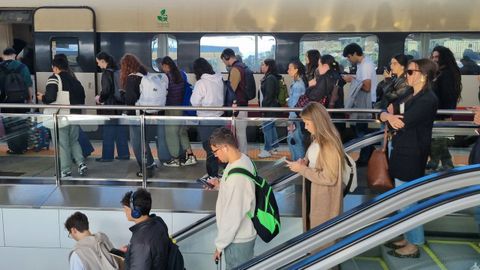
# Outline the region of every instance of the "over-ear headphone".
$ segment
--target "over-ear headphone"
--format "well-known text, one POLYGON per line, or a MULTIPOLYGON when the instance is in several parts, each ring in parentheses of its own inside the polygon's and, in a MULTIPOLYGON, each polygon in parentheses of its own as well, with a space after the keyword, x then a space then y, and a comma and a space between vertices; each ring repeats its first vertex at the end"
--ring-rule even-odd
POLYGON ((130 197, 130 204, 131 214, 132 218, 133 218, 137 219, 141 217, 142 213, 141 214, 141 209, 135 206, 134 202, 136 191, 134 193, 133 191, 130 197))

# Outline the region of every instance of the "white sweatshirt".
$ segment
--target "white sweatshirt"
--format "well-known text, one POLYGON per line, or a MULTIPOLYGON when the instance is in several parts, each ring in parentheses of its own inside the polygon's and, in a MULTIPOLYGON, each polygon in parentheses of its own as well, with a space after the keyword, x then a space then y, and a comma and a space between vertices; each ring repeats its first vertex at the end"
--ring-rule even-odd
MULTIPOLYGON (((190 101, 191 101, 192 106, 205 107, 211 106, 222 107, 224 103, 224 86, 221 74, 203 74, 199 80, 195 84, 190 101)), ((223 111, 197 111, 197 116, 218 117, 223 114, 223 111)))
POLYGON ((215 243, 217 250, 221 251, 231 243, 241 243, 248 242, 256 238, 257 233, 250 218, 246 215, 249 211, 253 212, 255 208, 255 186, 251 179, 245 176, 238 174, 234 174, 225 179, 231 169, 237 167, 244 168, 253 173, 254 169, 252 162, 246 154, 242 154, 240 159, 226 166, 223 176, 220 182, 220 187, 216 204, 216 218, 218 233, 215 243))

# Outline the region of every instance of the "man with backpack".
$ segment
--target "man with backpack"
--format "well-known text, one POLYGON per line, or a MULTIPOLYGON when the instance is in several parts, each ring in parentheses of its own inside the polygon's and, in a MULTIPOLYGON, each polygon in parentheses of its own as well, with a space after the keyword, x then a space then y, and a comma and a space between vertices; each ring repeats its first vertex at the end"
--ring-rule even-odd
MULTIPOLYGON (((16 60, 16 51, 12 48, 8 48, 3 51, 3 62, 0 63, 0 103, 32 103, 32 81, 28 67, 19 61, 16 60)), ((8 149, 7 153, 12 154, 22 154, 27 150, 28 144, 28 124, 25 118, 13 117, 8 117, 3 119, 7 138, 8 149)), ((25 113, 30 110, 25 108, 15 109, 8 109, 4 108, 1 113, 25 113)))
POLYGON ((217 158, 222 162, 228 163, 221 179, 215 178, 208 181, 214 188, 219 190, 216 206, 216 216, 218 232, 215 242, 214 260, 218 262, 224 253, 227 269, 231 269, 253 258, 255 241, 257 233, 253 223, 248 214, 255 210, 255 183, 245 175, 240 173, 229 174, 230 170, 237 168, 243 168, 252 174, 255 174, 255 168, 253 163, 250 158, 241 152, 238 148, 235 138, 230 130, 222 127, 214 130, 210 138, 210 143, 212 151, 217 158))
MULTIPOLYGON (((235 93, 237 106, 248 106, 248 101, 255 98, 256 94, 256 88, 253 73, 245 64, 238 60, 233 50, 229 48, 225 48, 220 57, 223 62, 229 70, 228 78, 231 87, 235 93)), ((248 122, 244 120, 237 120, 236 125, 236 134, 240 151, 243 153, 248 154, 246 129, 247 129, 248 122)), ((248 111, 239 111, 237 117, 240 118, 248 118, 248 111)))
POLYGON ((89 229, 89 222, 87 216, 80 212, 74 212, 65 222, 65 227, 68 232, 68 236, 76 241, 75 245, 69 256, 70 270, 96 269, 109 270, 120 269, 119 263, 116 260, 110 253, 110 251, 113 247, 113 245, 107 236, 103 233, 99 232, 95 234, 92 234, 89 229))
POLYGON ((136 224, 129 229, 132 233, 129 245, 122 250, 126 252, 125 261, 125 270, 141 270, 184 269, 183 257, 180 252, 177 245, 170 240, 167 226, 162 218, 150 213, 152 202, 151 194, 145 189, 139 187, 135 192, 131 191, 126 193, 121 201, 128 221, 132 221, 136 224))

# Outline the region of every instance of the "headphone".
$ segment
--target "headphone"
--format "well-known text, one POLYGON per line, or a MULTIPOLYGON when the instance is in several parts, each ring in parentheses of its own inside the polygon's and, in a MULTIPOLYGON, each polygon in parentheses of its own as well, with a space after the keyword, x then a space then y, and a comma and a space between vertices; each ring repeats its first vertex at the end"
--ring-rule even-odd
POLYGON ((134 193, 133 191, 130 197, 130 204, 131 214, 132 218, 138 219, 139 218, 142 216, 141 209, 141 208, 136 207, 134 204, 134 202, 136 191, 134 193))

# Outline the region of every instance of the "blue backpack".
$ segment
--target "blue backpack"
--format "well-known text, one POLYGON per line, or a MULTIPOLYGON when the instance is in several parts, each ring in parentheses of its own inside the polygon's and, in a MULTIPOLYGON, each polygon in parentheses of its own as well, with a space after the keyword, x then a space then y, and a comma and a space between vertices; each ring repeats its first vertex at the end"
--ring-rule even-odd
MULTIPOLYGON (((182 77, 184 81, 184 96, 182 104, 182 106, 192 106, 192 105, 190 101, 192 94, 193 90, 192 86, 188 81, 188 79, 186 73, 183 71, 181 71, 182 77)), ((197 114, 195 110, 187 110, 189 111, 184 111, 183 114, 185 116, 196 116, 197 114)))

